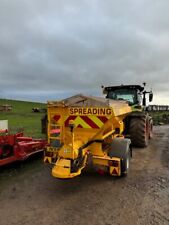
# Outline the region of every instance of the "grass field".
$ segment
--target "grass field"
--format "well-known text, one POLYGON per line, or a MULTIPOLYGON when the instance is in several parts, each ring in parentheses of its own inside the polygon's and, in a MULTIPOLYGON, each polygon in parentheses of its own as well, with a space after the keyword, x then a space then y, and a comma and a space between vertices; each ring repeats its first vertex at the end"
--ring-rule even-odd
POLYGON ((0 99, 0 105, 7 104, 12 106, 12 110, 8 112, 1 112, 0 110, 0 120, 8 120, 9 129, 13 132, 14 132, 21 128, 23 129, 25 134, 36 138, 44 137, 43 133, 42 135, 41 132, 41 119, 44 115, 46 113, 34 113, 32 112, 32 108, 37 107, 41 109, 44 108, 46 108, 46 104, 42 103, 28 102, 24 101, 12 100, 0 99))

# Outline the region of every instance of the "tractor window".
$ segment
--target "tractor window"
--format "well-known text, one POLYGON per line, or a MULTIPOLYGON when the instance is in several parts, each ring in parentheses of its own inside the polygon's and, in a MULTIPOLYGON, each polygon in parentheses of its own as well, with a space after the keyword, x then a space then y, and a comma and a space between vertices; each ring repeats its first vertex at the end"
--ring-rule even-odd
POLYGON ((137 98, 137 94, 136 90, 124 89, 116 89, 118 90, 113 90, 108 92, 107 97, 108 98, 116 100, 124 100, 126 101, 131 105, 138 103, 137 100, 138 102, 137 98))

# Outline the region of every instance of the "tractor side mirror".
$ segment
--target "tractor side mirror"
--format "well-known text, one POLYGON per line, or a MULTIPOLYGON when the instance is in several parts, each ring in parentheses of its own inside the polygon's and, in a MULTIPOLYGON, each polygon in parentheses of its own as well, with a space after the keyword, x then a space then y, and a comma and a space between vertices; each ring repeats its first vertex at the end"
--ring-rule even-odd
POLYGON ((108 93, 105 87, 103 85, 101 86, 103 94, 107 94, 108 93))
POLYGON ((151 91, 149 94, 149 102, 152 102, 153 98, 153 93, 151 91))

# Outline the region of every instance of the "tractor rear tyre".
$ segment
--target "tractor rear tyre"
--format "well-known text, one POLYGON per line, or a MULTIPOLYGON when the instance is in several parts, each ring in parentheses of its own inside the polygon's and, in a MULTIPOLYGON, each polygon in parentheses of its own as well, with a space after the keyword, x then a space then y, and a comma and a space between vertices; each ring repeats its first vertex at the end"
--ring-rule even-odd
POLYGON ((149 127, 149 122, 147 117, 145 116, 141 116, 143 117, 135 117, 131 119, 130 124, 129 132, 131 140, 132 146, 139 147, 147 147, 150 136, 149 127))

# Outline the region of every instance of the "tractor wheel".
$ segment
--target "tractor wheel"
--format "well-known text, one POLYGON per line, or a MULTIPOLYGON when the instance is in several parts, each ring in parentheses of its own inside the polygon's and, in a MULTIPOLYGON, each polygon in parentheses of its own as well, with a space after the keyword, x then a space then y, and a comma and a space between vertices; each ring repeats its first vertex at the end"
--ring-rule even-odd
POLYGON ((129 132, 131 140, 132 146, 139 147, 147 147, 149 138, 150 137, 149 126, 149 122, 146 116, 141 116, 143 117, 136 117, 131 119, 130 124, 129 132))

